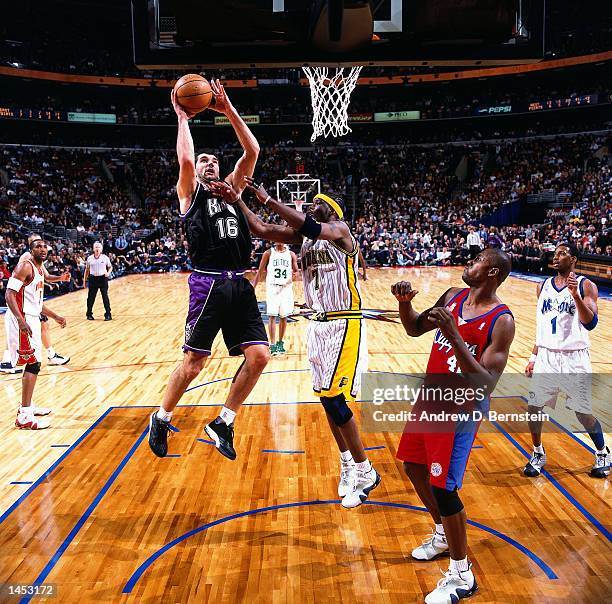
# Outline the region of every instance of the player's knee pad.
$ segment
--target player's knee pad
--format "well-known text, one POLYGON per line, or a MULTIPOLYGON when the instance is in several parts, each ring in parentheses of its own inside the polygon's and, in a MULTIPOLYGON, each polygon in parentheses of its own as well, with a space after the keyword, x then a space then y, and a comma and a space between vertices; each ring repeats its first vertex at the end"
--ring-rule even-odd
POLYGON ((322 404, 326 412, 331 416, 332 420, 337 426, 341 426, 345 424, 353 417, 353 413, 347 404, 344 394, 340 394, 333 397, 321 397, 322 404))
POLYGON ((460 512, 464 509, 463 503, 459 497, 457 490, 451 491, 432 485, 432 491, 438 507, 441 516, 445 517, 453 515, 460 512))
POLYGON ((39 362, 35 362, 37 363, 26 364, 24 370, 25 372, 30 373, 34 375, 37 375, 40 371, 41 367, 41 363, 39 362))

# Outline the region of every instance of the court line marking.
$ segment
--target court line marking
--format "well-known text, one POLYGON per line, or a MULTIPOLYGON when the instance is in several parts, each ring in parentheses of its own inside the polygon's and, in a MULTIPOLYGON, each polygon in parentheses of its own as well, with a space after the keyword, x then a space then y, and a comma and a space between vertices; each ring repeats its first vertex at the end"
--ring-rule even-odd
MULTIPOLYGON (((35 580, 32 585, 41 585, 53 569, 63 554, 95 509, 117 478, 125 466, 131 458, 148 433, 149 428, 147 426, 123 458, 117 467, 108 479, 68 534, 62 543, 35 580)), ((20 604, 25 604, 31 600, 34 595, 30 595, 21 599, 20 604)))
MULTIPOLYGON (((159 558, 170 549, 194 535, 220 524, 244 517, 275 510, 304 506, 323 505, 335 505, 340 504, 340 500, 317 500, 280 504, 241 512, 220 518, 191 530, 176 538, 159 549, 147 558, 134 572, 126 583, 122 591, 125 594, 130 593, 145 571, 159 558)), ((505 541, 523 553, 539 566, 549 579, 555 580, 559 578, 546 563, 530 550, 520 543, 505 534, 483 524, 469 520, 468 524, 491 534, 505 541)), ((402 503, 375 501, 366 501, 364 505, 372 505, 405 509, 428 513, 426 508, 402 503)))
MULTIPOLYGON (((595 450, 575 435, 574 432, 565 427, 565 426, 553 418, 549 416, 549 421, 559 428, 591 453, 595 455, 595 450)), ((518 397, 528 404, 528 399, 523 396, 518 397)))
MULTIPOLYGON (((612 542, 612 533, 606 529, 600 521, 596 518, 564 487, 546 470, 542 468, 541 474, 546 477, 555 488, 591 523, 594 527, 598 529, 607 540, 612 542)), ((496 427, 501 434, 528 460, 530 459, 530 454, 496 421, 489 422, 496 427)))
MULTIPOLYGON (((128 408, 132 407, 136 408, 140 408, 144 407, 149 408, 156 406, 131 406, 110 406, 81 436, 74 444, 70 446, 58 460, 33 484, 27 489, 25 493, 4 512, 0 518, 0 525, 13 510, 20 505, 31 492, 64 460, 66 456, 71 453, 93 429, 114 409, 128 408)), ((544 469, 543 472, 544 475, 550 476, 551 483, 558 485, 558 490, 565 495, 567 500, 571 503, 588 518, 593 518, 592 522, 597 525, 608 538, 610 541, 610 534, 599 522, 599 521, 589 514, 580 503, 576 500, 553 478, 544 469)), ((228 378, 224 378, 201 384, 186 391, 205 386, 220 381, 226 381, 234 378, 229 376, 228 378)), ((276 373, 299 372, 309 371, 309 369, 297 369, 295 370, 280 370, 272 372, 265 372, 264 374, 276 373)), ((277 403, 280 404, 310 404, 308 403, 318 404, 320 401, 306 401, 302 402, 295 402, 277 403)), ((386 505, 402 507, 405 504, 394 504, 390 502, 387 503, 383 502, 378 502, 379 505, 386 505)), ((496 426, 500 431, 500 432, 513 441, 512 437, 504 431, 500 426, 496 426)), ((182 405, 185 406, 220 406, 215 404, 201 404, 199 405, 182 405)), ((148 428, 145 429, 139 440, 140 442, 148 432, 148 428)), ((269 405, 275 403, 252 403, 249 405, 269 405)), ((528 459, 530 457, 520 448, 519 448, 528 459)), ((371 372, 374 373, 395 373, 393 372, 371 372)), ((513 397, 492 397, 495 398, 515 398, 513 397)), ((29 598, 27 599, 23 599, 22 602, 28 602, 29 598)), ((521 447, 514 441, 516 447, 521 447)), ((475 527, 478 523, 473 523, 475 527)), ((402 375, 411 375, 409 374, 399 374, 402 375)), ((116 478, 116 475, 113 479, 113 482, 116 478)), ((91 513, 95 507, 88 513, 91 513)), ((66 547, 70 544, 67 542, 66 547)), ((373 502, 365 502, 372 504, 373 502)), ((489 530, 493 531, 496 529, 491 529, 489 530)), ((499 536, 504 535, 500 533, 499 536)), ((53 565, 58 561, 56 560, 53 565)), ((522 398, 521 396, 516 398, 522 398)), ((497 422, 491 422, 495 424, 497 422)), ((60 552, 58 559, 61 554, 60 552)), ((49 562, 50 564, 53 559, 49 562)), ((472 523, 472 521, 467 522, 472 523)))
POLYGON ((34 489, 42 483, 65 459, 97 426, 115 407, 109 407, 62 455, 33 483, 31 487, 24 492, 21 497, 14 502, 0 517, 0 524, 22 503, 24 499, 28 497, 34 489))
POLYGON ((269 453, 290 454, 303 454, 306 452, 303 450, 280 450, 268 449, 264 449, 260 452, 269 453))
POLYGON ((72 445, 66 444, 53 444, 49 446, 52 448, 68 448, 72 445))
POLYGON ((29 485, 33 484, 33 481, 13 481, 8 484, 15 485, 29 485))

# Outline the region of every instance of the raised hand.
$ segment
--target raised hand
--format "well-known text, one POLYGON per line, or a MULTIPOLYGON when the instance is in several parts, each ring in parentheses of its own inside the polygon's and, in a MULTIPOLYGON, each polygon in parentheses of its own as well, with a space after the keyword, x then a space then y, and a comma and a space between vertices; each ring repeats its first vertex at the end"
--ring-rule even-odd
POLYGON ((263 185, 255 182, 253 178, 245 176, 244 181, 248 189, 254 192, 259 202, 265 204, 270 197, 271 197, 263 186, 263 185))
POLYGON ((234 111, 234 107, 228 97, 224 87, 217 78, 217 80, 212 79, 210 83, 213 94, 213 101, 208 108, 227 116, 230 112, 234 111))
POLYGON ((171 102, 175 112, 179 118, 182 118, 188 120, 196 114, 191 114, 186 112, 179 104, 176 98, 175 92, 173 89, 171 92, 171 102))
POLYGON ((413 290, 410 283, 411 282, 403 281, 395 284, 391 286, 391 292, 396 298, 400 302, 411 302, 418 293, 418 290, 413 290))
POLYGON ((240 199, 240 194, 230 185, 224 181, 211 181, 207 183, 210 190, 214 196, 222 198, 227 203, 231 205, 237 203, 240 199))
POLYGON ((578 282, 576 276, 574 272, 570 272, 567 281, 568 292, 569 291, 573 298, 579 297, 578 290, 578 282))

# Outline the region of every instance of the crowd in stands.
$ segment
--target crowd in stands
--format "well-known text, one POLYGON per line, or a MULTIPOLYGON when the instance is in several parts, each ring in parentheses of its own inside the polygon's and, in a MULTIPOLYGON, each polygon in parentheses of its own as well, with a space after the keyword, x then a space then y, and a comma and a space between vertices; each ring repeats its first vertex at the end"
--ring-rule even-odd
MULTIPOLYGON (((590 135, 475 144, 471 146, 328 147, 307 150, 282 147, 263 148, 255 174, 275 195, 277 179, 295 171, 298 165, 321 181, 323 190, 333 190, 346 196, 349 218, 368 264, 384 266, 437 265, 463 264, 474 252, 473 239, 478 236, 478 246, 501 246, 513 256, 515 269, 536 272, 546 271, 546 255, 558 241, 571 239, 583 253, 612 256, 612 241, 609 228, 612 211, 612 173, 607 137, 590 135), (505 226, 484 226, 493 212, 545 193, 554 204, 543 213, 539 223, 505 226)), ((53 244, 46 264, 50 273, 70 270, 71 282, 53 287, 68 291, 82 287, 84 263, 94 241, 102 240, 114 266, 114 275, 189 270, 188 246, 176 206, 174 186, 178 172, 174 151, 92 151, 27 147, 0 147, 0 273, 4 280, 26 248, 27 234, 38 231, 53 244)), ((222 151, 222 172, 229 172, 240 154, 233 146, 222 151)), ((266 244, 257 240, 251 262, 256 266, 266 244)), ((536 198, 535 207, 547 206, 536 198)))

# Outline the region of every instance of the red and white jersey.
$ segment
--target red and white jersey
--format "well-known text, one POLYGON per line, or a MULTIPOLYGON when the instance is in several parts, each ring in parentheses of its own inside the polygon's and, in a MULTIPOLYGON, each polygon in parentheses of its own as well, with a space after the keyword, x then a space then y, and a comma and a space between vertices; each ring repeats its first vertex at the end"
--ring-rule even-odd
POLYGON ((30 259, 26 261, 32 266, 33 272, 33 276, 31 281, 25 283, 17 294, 17 302, 20 309, 24 315, 39 316, 42 311, 44 290, 44 273, 42 268, 39 269, 30 259))
MULTIPOLYGON (((446 308, 451 312, 455 319, 460 334, 475 359, 479 362, 484 351, 490 342, 492 331, 497 319, 504 314, 513 314, 505 304, 500 304, 486 313, 470 319, 463 319, 462 314, 463 305, 469 294, 469 288, 465 288, 458 293, 446 304, 446 308)), ((451 344, 439 329, 436 331, 426 371, 429 374, 452 373, 460 373, 460 367, 451 344)))

